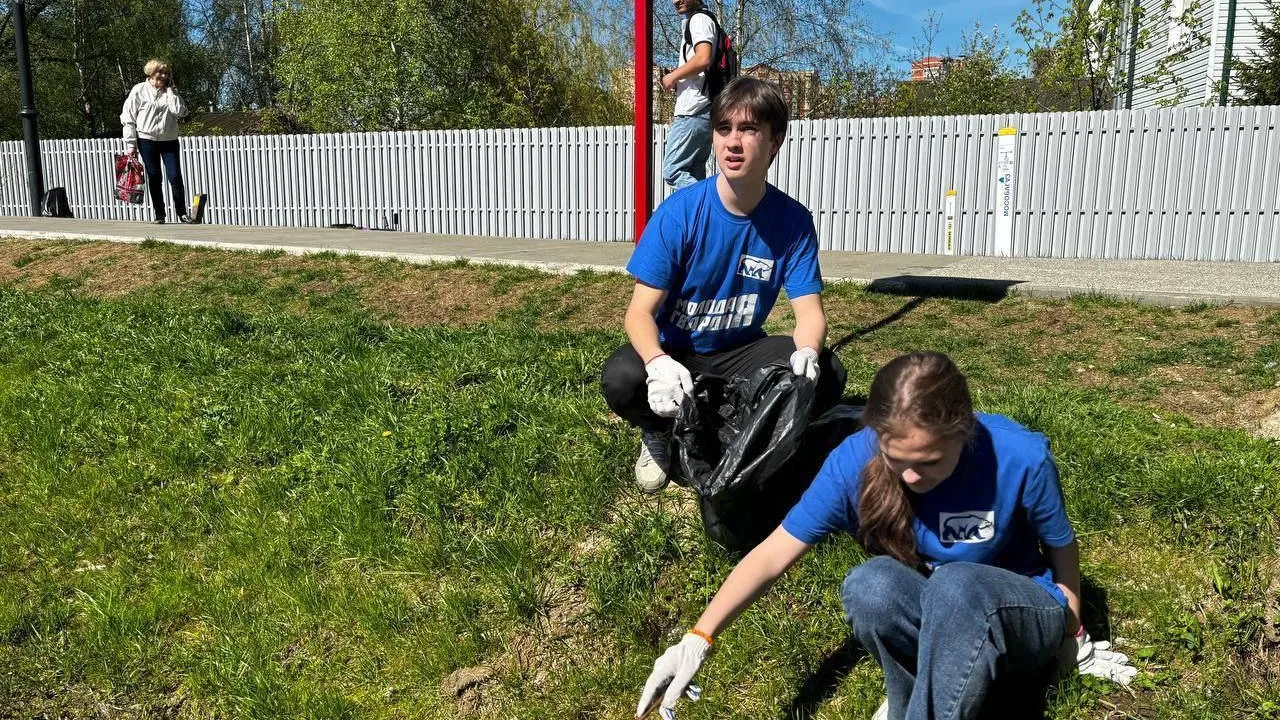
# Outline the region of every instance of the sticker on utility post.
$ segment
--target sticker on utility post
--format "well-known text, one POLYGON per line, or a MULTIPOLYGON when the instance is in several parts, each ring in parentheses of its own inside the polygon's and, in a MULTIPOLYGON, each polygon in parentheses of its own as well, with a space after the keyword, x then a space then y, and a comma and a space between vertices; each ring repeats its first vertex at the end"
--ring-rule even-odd
POLYGON ((952 189, 946 192, 945 203, 945 254, 956 254, 955 232, 956 204, 956 191, 952 189))
POLYGON ((1006 257, 1013 255, 1012 229, 1014 216, 1016 147, 1017 129, 1012 127, 999 129, 997 142, 996 173, 995 216, 992 250, 992 255, 1006 257))

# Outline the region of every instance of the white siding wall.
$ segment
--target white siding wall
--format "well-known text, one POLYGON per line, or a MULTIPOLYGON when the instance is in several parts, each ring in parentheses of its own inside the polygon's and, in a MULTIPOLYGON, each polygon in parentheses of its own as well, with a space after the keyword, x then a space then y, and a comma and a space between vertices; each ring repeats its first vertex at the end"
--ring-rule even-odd
POLYGON ((1195 106, 1213 102, 1216 97, 1209 94, 1209 83, 1220 74, 1220 41, 1214 39, 1214 28, 1225 29, 1225 15, 1221 24, 1215 24, 1215 14, 1221 8, 1225 14, 1225 0, 1201 0, 1200 6, 1189 12, 1197 21, 1199 31, 1210 35, 1210 45, 1197 48, 1184 60, 1170 67, 1178 82, 1170 83, 1167 76, 1161 76, 1153 82, 1145 82, 1144 78, 1155 74, 1160 61, 1169 54, 1169 45, 1171 20, 1164 0, 1133 0, 1145 9, 1142 30, 1148 33, 1145 47, 1138 51, 1135 63, 1132 109, 1138 109, 1170 105, 1195 106), (1211 59, 1215 48, 1219 50, 1218 64, 1212 66, 1211 59), (1179 86, 1187 91, 1186 95, 1175 102, 1179 86))
MULTIPOLYGON (((1176 104, 1184 106, 1214 105, 1218 102, 1217 84, 1221 78, 1228 21, 1229 0, 1200 0, 1201 6, 1194 11, 1201 28, 1209 37, 1208 46, 1197 49, 1185 60, 1172 67, 1180 85, 1190 92, 1176 104)), ((1170 21, 1164 0, 1132 0, 1147 9, 1142 28, 1149 33, 1146 46, 1136 55, 1132 109, 1141 109, 1172 104, 1177 93, 1177 86, 1168 82, 1144 83, 1143 78, 1154 73, 1160 59, 1167 55, 1170 21)), ((1252 53, 1260 50, 1259 37, 1254 25, 1254 18, 1266 22, 1269 18, 1264 0, 1236 0, 1236 19, 1231 55, 1237 60, 1248 59, 1252 53)), ((1127 74, 1127 59, 1122 70, 1127 74)))

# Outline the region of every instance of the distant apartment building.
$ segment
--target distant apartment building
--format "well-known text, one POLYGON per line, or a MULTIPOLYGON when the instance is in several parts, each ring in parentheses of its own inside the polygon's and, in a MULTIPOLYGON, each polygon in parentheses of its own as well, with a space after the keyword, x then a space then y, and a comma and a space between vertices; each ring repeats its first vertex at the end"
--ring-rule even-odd
POLYGON ((915 82, 925 82, 940 79, 955 58, 930 56, 916 60, 911 63, 910 81, 915 82))
POLYGON ((781 87, 791 112, 791 119, 801 119, 810 117, 819 102, 820 85, 818 73, 813 70, 783 70, 764 64, 758 64, 744 70, 744 74, 775 83, 781 87))

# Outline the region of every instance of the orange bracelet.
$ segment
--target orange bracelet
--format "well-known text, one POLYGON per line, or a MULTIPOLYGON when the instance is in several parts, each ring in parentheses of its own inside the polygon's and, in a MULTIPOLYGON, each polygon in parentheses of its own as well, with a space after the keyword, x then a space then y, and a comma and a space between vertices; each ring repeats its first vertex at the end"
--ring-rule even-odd
POLYGON ((714 646, 716 641, 708 634, 696 628, 692 628, 687 632, 705 640, 709 646, 714 646))

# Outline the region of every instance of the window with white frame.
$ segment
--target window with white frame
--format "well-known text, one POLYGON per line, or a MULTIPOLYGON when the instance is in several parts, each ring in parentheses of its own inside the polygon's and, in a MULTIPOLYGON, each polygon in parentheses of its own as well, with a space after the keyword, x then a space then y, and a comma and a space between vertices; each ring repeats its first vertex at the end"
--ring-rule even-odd
POLYGON ((1169 21, 1167 54, 1172 54, 1184 49, 1191 39, 1191 30, 1188 23, 1189 19, 1187 15, 1191 0, 1169 0, 1169 21))
POLYGON ((1104 0, 1090 0, 1088 10, 1092 28, 1088 44, 1088 59, 1091 73, 1095 72, 1100 67, 1107 38, 1105 21, 1100 17, 1103 9, 1104 0))

